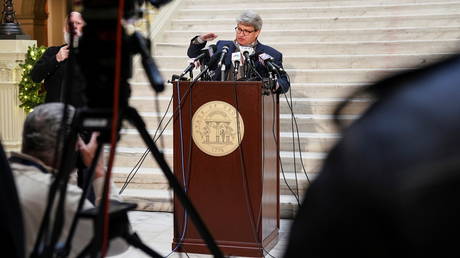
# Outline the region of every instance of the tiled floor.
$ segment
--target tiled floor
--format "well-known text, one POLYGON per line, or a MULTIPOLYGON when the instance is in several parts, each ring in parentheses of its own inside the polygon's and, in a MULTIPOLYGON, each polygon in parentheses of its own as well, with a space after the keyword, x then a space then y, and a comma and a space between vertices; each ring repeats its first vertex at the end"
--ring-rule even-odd
MULTIPOLYGON (((129 215, 132 226, 135 232, 139 235, 143 242, 151 248, 165 257, 167 256, 172 258, 183 257, 188 257, 184 254, 180 255, 179 253, 175 253, 171 254, 171 244, 173 233, 173 213, 153 212, 131 211, 129 215)), ((281 220, 280 237, 277 245, 265 256, 272 258, 272 257, 281 258, 287 242, 288 231, 290 226, 291 220, 281 220)), ((137 258, 150 257, 138 249, 131 247, 128 251, 122 254, 111 257, 118 258, 137 258)), ((213 256, 208 255, 188 254, 189 257, 194 258, 208 258, 213 256)))

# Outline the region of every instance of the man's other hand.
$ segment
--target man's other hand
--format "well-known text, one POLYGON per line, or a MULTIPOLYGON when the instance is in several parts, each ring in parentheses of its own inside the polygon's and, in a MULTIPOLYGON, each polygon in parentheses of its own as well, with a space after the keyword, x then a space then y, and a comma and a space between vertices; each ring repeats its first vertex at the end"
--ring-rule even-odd
POLYGON ((56 55, 56 60, 59 62, 61 62, 67 59, 69 54, 69 49, 68 45, 64 45, 66 46, 61 47, 59 51, 56 55))

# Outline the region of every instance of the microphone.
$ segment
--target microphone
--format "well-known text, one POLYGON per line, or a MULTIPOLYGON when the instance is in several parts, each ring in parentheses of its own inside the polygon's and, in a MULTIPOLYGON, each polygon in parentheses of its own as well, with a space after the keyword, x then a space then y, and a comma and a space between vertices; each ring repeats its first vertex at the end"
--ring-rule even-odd
POLYGON ((210 45, 208 45, 210 46, 206 49, 208 53, 208 56, 211 57, 213 56, 217 49, 217 46, 214 44, 210 45))
POLYGON ((183 72, 179 77, 180 78, 181 77, 195 68, 196 64, 196 61, 203 59, 203 63, 207 63, 214 52, 216 48, 216 45, 213 44, 200 50, 201 54, 200 54, 196 57, 193 59, 189 60, 189 64, 183 72))
MULTIPOLYGON (((277 66, 280 67, 277 65, 275 66, 273 57, 265 53, 263 53, 259 55, 259 62, 263 64, 270 72, 272 72, 276 73, 281 72, 278 68, 277 70, 277 66)), ((283 71, 284 73, 284 70, 283 71)))
POLYGON ((196 57, 195 60, 195 61, 200 60, 200 61, 202 64, 206 64, 208 63, 210 58, 214 53, 216 49, 216 45, 212 44, 200 50, 201 54, 196 57))
POLYGON ((224 46, 222 50, 222 52, 220 56, 219 62, 218 63, 218 67, 221 67, 222 65, 223 59, 224 61, 225 56, 228 52, 229 48, 228 46, 224 46))
POLYGON ((240 46, 239 49, 240 47, 240 52, 243 53, 244 59, 245 57, 245 62, 249 62, 250 58, 250 56, 254 54, 254 48, 250 47, 240 46))
POLYGON ((180 78, 195 68, 196 64, 195 66, 195 61, 198 59, 191 59, 187 62, 189 62, 189 64, 186 68, 181 74, 180 76, 179 74, 179 78, 180 78))
POLYGON ((212 54, 209 53, 213 53, 213 52, 216 47, 215 45, 211 45, 209 46, 204 48, 200 50, 201 53, 193 59, 195 60, 193 61, 197 61, 201 59, 209 58, 212 54))
POLYGON ((234 70, 235 78, 238 73, 239 68, 241 61, 241 53, 239 52, 235 52, 233 53, 232 54, 232 63, 234 67, 234 70))
POLYGON ((259 61, 261 57, 261 55, 263 60, 266 60, 272 64, 270 65, 273 65, 279 73, 284 74, 286 74, 286 72, 282 67, 275 63, 275 62, 273 57, 265 53, 263 53, 259 55, 259 61))

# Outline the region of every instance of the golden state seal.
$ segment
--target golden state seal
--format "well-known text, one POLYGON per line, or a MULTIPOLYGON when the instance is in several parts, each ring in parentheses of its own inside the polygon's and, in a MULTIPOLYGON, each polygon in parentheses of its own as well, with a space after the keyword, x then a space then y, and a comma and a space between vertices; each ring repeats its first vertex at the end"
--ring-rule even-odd
POLYGON ((200 106, 193 116, 192 121, 192 134, 193 140, 200 150, 209 155, 214 156, 224 156, 230 154, 240 145, 244 135, 244 124, 240 113, 231 105, 222 101, 211 101, 200 106))

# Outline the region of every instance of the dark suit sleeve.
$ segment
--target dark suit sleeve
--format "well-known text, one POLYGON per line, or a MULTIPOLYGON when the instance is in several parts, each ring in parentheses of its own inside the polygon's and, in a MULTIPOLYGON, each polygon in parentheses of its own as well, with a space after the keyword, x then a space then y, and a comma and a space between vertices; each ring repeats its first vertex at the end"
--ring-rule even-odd
MULTIPOLYGON (((282 74, 281 73, 281 77, 278 79, 278 83, 279 87, 277 91, 277 93, 285 93, 289 90, 290 86, 290 82, 286 73, 282 74)), ((282 63, 282 54, 280 53, 275 59, 275 63, 279 66, 284 69, 282 63)))
POLYGON ((42 56, 35 64, 31 71, 31 77, 34 82, 38 83, 45 79, 48 75, 53 74, 59 66, 59 62, 56 59, 56 55, 60 48, 61 47, 49 47, 42 56))
POLYGON ((200 50, 205 47, 207 42, 205 41, 204 43, 198 44, 193 43, 193 41, 199 36, 195 36, 190 42, 189 49, 188 47, 187 53, 188 57, 193 58, 199 55, 200 54, 200 50))

